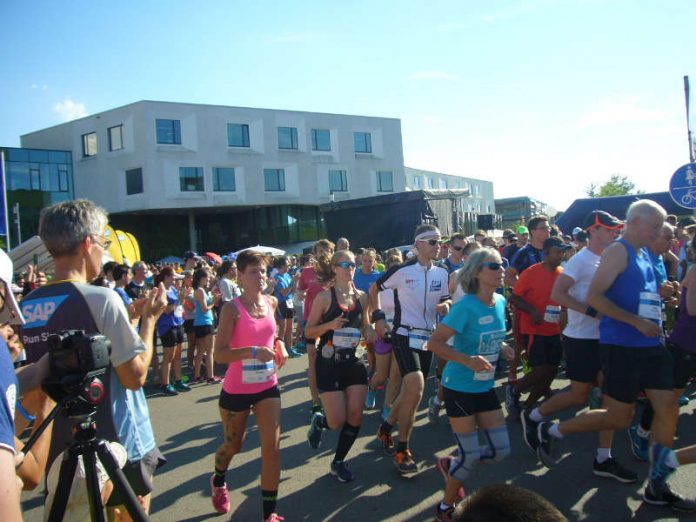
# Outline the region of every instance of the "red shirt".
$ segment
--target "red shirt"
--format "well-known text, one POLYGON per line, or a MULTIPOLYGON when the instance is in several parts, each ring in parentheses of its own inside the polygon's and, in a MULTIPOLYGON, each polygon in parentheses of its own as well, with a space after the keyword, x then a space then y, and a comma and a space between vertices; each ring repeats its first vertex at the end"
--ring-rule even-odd
MULTIPOLYGON (((561 314, 552 312, 560 312, 560 305, 551 299, 551 294, 554 283, 563 270, 560 266, 550 272, 542 262, 531 266, 522 273, 513 289, 513 294, 522 298, 539 311, 540 315, 546 319, 555 316, 557 321, 561 314), (548 311, 553 313, 547 314, 547 307, 551 307, 548 311)), ((558 322, 549 322, 545 320, 539 324, 534 324, 530 314, 521 312, 521 332, 525 334, 535 334, 549 336, 560 334, 560 326, 558 322)))
POLYGON ((316 281, 315 269, 314 266, 311 266, 303 268, 297 287, 300 291, 305 291, 305 298, 303 312, 303 320, 307 320, 309 316, 314 299, 319 293, 325 289, 325 288, 316 281))

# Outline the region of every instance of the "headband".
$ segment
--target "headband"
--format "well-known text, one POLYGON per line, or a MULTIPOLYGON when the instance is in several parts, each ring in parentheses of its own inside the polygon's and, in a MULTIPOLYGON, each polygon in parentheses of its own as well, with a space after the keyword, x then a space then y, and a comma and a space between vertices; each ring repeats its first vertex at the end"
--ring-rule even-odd
POLYGON ((415 237, 414 242, 416 242, 429 239, 437 239, 441 238, 440 234, 436 231, 435 231, 430 230, 419 234, 415 237))

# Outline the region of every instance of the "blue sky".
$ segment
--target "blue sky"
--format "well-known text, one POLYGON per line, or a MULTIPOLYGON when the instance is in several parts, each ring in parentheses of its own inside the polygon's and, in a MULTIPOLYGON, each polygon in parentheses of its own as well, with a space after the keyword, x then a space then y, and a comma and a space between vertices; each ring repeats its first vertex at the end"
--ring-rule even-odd
POLYGON ((563 0, 490 1, 300 1, 178 1, 66 2, 3 0, 0 66, 0 145, 19 146, 19 135, 143 99, 396 117, 401 119, 405 162, 409 166, 494 181, 496 197, 530 195, 563 210, 593 182, 601 183, 613 174, 626 175, 644 192, 667 190, 671 173, 688 160, 683 75, 689 75, 696 86, 696 41, 693 37, 696 1, 563 0))

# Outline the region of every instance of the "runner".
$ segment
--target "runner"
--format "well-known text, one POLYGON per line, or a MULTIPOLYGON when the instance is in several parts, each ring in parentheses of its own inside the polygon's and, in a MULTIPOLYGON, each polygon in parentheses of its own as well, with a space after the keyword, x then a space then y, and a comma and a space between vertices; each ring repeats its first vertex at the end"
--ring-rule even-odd
POLYGON ((341 429, 335 454, 329 472, 337 478, 339 482, 353 481, 353 475, 343 461, 358 435, 362 420, 363 405, 367 392, 367 371, 361 358, 356 357, 356 349, 362 336, 373 343, 376 335, 369 322, 367 295, 355 288, 353 278, 356 267, 353 254, 349 251, 338 251, 332 256, 324 255, 319 258, 315 267, 317 281, 331 287, 315 298, 306 327, 306 335, 310 338, 318 338, 316 370, 317 384, 325 414, 318 412, 314 413, 307 438, 311 447, 317 449, 321 443, 322 431, 341 429))
POLYGON ((505 298, 495 292, 503 283, 504 270, 499 252, 490 248, 482 248, 472 253, 461 271, 459 283, 466 294, 450 311, 428 341, 428 348, 440 358, 447 360, 442 379, 446 409, 459 451, 457 458, 449 456, 438 459, 438 468, 446 478, 446 487, 443 499, 436 508, 436 520, 452 521, 458 492, 470 473, 481 460, 492 460, 497 462, 510 455, 510 441, 500 403, 493 389, 495 382, 495 367, 501 353, 511 360, 514 356, 513 350, 506 346, 500 349, 506 333, 505 318, 505 298), (486 445, 480 448, 478 428, 482 431, 486 445), (448 340, 454 336, 454 347, 448 345, 448 340))
MULTIPOLYGON (((316 281, 315 266, 307 266, 303 270, 298 283, 297 288, 305 293, 303 312, 303 320, 301 327, 303 331, 309 316, 315 297, 324 290, 323 285, 316 281)), ((310 415, 310 422, 314 413, 322 411, 317 388, 316 371, 316 362, 317 354, 315 344, 316 340, 305 335, 305 342, 308 358, 308 381, 312 404, 310 415)), ((314 244, 313 249, 313 255, 315 260, 324 255, 333 255, 334 249, 334 244, 330 241, 326 239, 321 239, 314 244)))
POLYGON ((192 287, 194 291, 193 298, 195 306, 195 315, 193 324, 198 348, 194 362, 194 377, 193 382, 204 382, 201 372, 202 359, 206 357, 207 383, 218 383, 222 380, 214 375, 213 354, 213 309, 216 301, 220 298, 220 293, 214 297, 207 289, 210 276, 207 268, 199 268, 193 273, 192 287))
POLYGON ((244 294, 223 306, 215 346, 215 361, 228 365, 219 401, 219 406, 224 432, 224 442, 218 448, 215 455, 215 468, 210 480, 213 506, 218 513, 229 513, 230 501, 225 476, 231 460, 240 450, 246 434, 247 419, 252 408, 256 418, 261 448, 261 475, 260 479, 263 515, 264 522, 277 522, 284 519, 275 513, 280 475, 280 419, 281 403, 276 371, 284 365, 288 357, 282 342, 277 342, 275 314, 276 298, 262 294, 266 285, 267 260, 263 254, 248 249, 238 255, 239 280, 244 294))
POLYGON ((277 272, 274 277, 275 281, 274 295, 278 301, 277 314, 279 325, 278 335, 288 348, 292 347, 293 330, 294 320, 294 291, 299 275, 293 277, 289 272, 289 262, 287 256, 282 256, 276 260, 276 264, 277 272))
POLYGON ((432 360, 432 352, 427 351, 426 342, 435 327, 437 314, 446 315, 449 309, 450 301, 447 271, 433 264, 438 255, 441 238, 440 230, 433 225, 421 225, 416 229, 414 242, 417 254, 410 260, 386 272, 369 291, 373 310, 372 318, 382 339, 389 330, 384 312, 380 309, 379 292, 389 288, 395 290, 395 313, 392 340, 393 351, 402 376, 401 393, 393 405, 389 416, 379 428, 377 434, 384 451, 389 454, 394 451, 391 433, 395 423, 399 423, 399 439, 394 457, 396 466, 401 474, 410 474, 418 472, 418 467, 411 454, 409 443, 416 411, 422 397, 425 377, 429 372, 432 360))
POLYGON ((562 351, 560 335, 562 316, 561 306, 551 298, 552 287, 562 271, 560 265, 566 251, 573 248, 557 237, 550 237, 543 242, 543 261, 532 266, 525 270, 513 289, 513 294, 510 298, 511 303, 522 312, 520 330, 527 340, 526 351, 531 372, 516 381, 509 383, 506 388, 506 405, 509 415, 514 418, 519 417, 520 411, 519 401, 521 394, 528 392, 527 407, 533 406, 537 400, 547 393, 556 374, 562 358, 562 351))
POLYGON ((673 391, 673 366, 671 356, 660 340, 661 320, 658 291, 653 269, 644 247, 656 239, 660 234, 666 213, 662 207, 649 200, 639 200, 629 205, 623 237, 605 249, 588 292, 588 304, 603 316, 600 322, 600 349, 603 355, 604 393, 603 409, 592 410, 559 424, 543 422, 538 427, 539 445, 537 453, 542 463, 548 467, 555 465, 558 444, 563 437, 572 433, 627 428, 632 420, 635 402, 642 386, 655 411, 655 419, 652 426, 653 444, 650 449, 651 462, 649 479, 643 497, 646 502, 658 505, 667 505, 678 511, 691 511, 696 509, 696 503, 684 498, 669 486, 666 479, 676 470, 678 463, 672 448, 678 410, 673 391))
POLYGON ((183 277, 179 292, 179 297, 183 307, 183 317, 184 321, 183 326, 184 331, 187 337, 187 360, 189 372, 193 371, 196 351, 196 338, 193 324, 195 316, 195 305, 193 299, 193 287, 192 289, 193 274, 193 270, 182 270, 183 277))
POLYGON ((449 256, 440 263, 440 265, 447 270, 448 274, 452 274, 456 270, 462 267, 464 263, 464 249, 467 244, 466 239, 462 233, 454 233, 449 240, 449 256))
MULTIPOLYGON (((524 410, 522 414, 522 430, 526 445, 536 452, 538 444, 537 432, 538 424, 550 415, 574 407, 583 407, 587 402, 594 383, 601 380, 601 371, 599 344, 599 321, 595 310, 587 305, 587 292, 600 261, 600 257, 605 248, 614 241, 623 225, 621 221, 606 212, 595 210, 586 217, 584 226, 589 236, 589 246, 574 255, 556 281, 550 297, 568 310, 568 323, 563 332, 562 342, 566 358, 566 374, 570 381, 570 390, 555 394, 537 408, 524 410)), ((637 474, 621 466, 611 454, 613 430, 599 431, 599 444, 593 464, 593 473, 598 476, 611 477, 621 482, 630 483, 637 481, 637 474)))

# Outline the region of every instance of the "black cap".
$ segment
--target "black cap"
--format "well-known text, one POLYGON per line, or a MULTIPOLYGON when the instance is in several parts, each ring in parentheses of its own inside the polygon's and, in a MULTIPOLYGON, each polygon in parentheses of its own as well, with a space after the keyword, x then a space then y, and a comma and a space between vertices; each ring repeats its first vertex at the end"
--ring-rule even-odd
POLYGON ((679 221, 677 226, 681 228, 686 228, 691 226, 696 225, 696 221, 693 217, 689 216, 686 217, 679 221))
POLYGON ((586 231, 596 226, 601 226, 610 229, 619 229, 623 228, 623 222, 615 216, 612 215, 604 211, 598 210, 594 210, 587 215, 584 221, 583 228, 586 231))
POLYGON ((546 250, 552 247, 555 247, 563 250, 572 248, 572 246, 568 244, 563 242, 561 238, 557 236, 552 236, 545 240, 543 244, 543 249, 546 250))
POLYGON ((186 251, 188 252, 184 253, 183 258, 185 260, 198 257, 198 255, 196 252, 192 251, 186 251))

